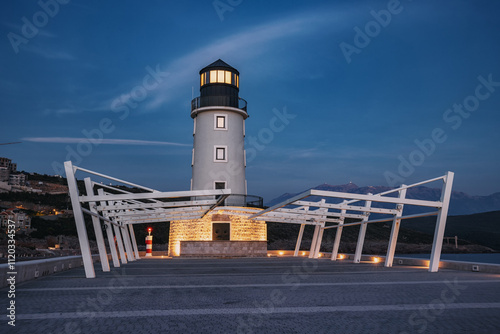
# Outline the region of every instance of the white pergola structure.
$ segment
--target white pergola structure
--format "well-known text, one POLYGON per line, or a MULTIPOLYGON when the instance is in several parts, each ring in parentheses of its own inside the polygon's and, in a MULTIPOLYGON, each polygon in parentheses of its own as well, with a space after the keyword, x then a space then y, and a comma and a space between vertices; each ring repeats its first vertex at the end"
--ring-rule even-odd
POLYGON ((386 268, 392 266, 401 220, 412 218, 437 215, 437 219, 429 267, 429 272, 437 272, 440 258, 454 174, 449 172, 439 177, 410 185, 402 185, 401 187, 377 194, 359 194, 317 190, 311 189, 265 210, 257 208, 224 206, 224 201, 231 193, 230 189, 188 191, 176 192, 163 192, 79 167, 73 165, 71 161, 66 161, 64 164, 85 271, 87 278, 94 278, 95 274, 83 213, 91 216, 103 272, 111 271, 102 230, 104 225, 114 267, 118 267, 122 264, 139 259, 137 244, 133 228, 133 224, 195 219, 202 218, 214 210, 220 213, 238 214, 258 221, 301 224, 294 254, 297 257, 306 224, 315 226, 309 257, 318 258, 324 229, 337 228, 331 259, 336 261, 343 228, 348 226, 361 225, 354 257, 355 264, 360 262, 368 223, 393 221, 385 263, 386 268), (440 201, 432 201, 406 198, 407 189, 440 180, 443 182, 440 201), (75 174, 79 171, 132 187, 141 192, 130 192, 117 187, 93 181, 89 176, 84 179, 85 195, 79 195, 75 174), (432 212, 403 216, 403 209, 405 205, 426 207, 438 209, 432 212), (386 215, 390 218, 369 220, 371 213, 386 215), (371 203, 387 203, 394 208, 377 207, 371 203), (345 218, 359 219, 357 222, 345 223, 345 218), (320 198, 319 202, 307 198, 310 197, 320 198), (397 197, 386 196, 397 193, 397 197))
POLYGON ((138 248, 132 224, 159 222, 188 219, 197 219, 203 217, 227 198, 231 191, 231 189, 171 192, 162 192, 113 177, 72 165, 72 161, 66 161, 64 164, 79 241, 85 272, 87 278, 94 278, 95 274, 89 242, 83 213, 91 215, 102 268, 103 272, 110 271, 110 267, 101 225, 104 224, 114 267, 120 267, 120 259, 122 264, 139 259, 138 248), (83 172, 132 187, 142 192, 134 193, 112 186, 93 181, 90 177, 84 178, 85 188, 85 195, 79 195, 75 174, 78 170, 83 172), (114 241, 116 237, 116 246, 114 241))
POLYGON ((454 172, 447 172, 445 175, 410 185, 403 185, 398 188, 376 194, 361 194, 327 191, 311 189, 265 210, 249 214, 250 219, 300 224, 301 226, 297 240, 294 256, 298 256, 305 225, 314 225, 315 227, 309 255, 310 258, 318 258, 324 230, 333 228, 337 229, 332 251, 331 260, 336 261, 343 228, 348 226, 361 225, 359 232, 354 258, 354 263, 360 263, 367 228, 367 224, 392 221, 392 226, 385 263, 385 267, 392 267, 401 220, 413 218, 437 215, 437 218, 429 266, 429 272, 437 272, 439 265, 454 175, 454 172), (432 201, 406 198, 407 189, 440 180, 443 182, 440 201, 432 201), (403 216, 403 210, 405 205, 434 208, 438 210, 425 213, 403 216), (374 207, 371 203, 381 203, 394 204, 393 208, 374 207), (386 215, 389 217, 371 220, 369 218, 372 213, 386 215), (350 223, 344 223, 345 218, 359 219, 359 221, 350 223), (318 201, 312 201, 306 199, 313 196, 322 198, 318 201), (397 197, 390 197, 389 194, 397 194, 397 197), (333 225, 326 226, 327 222, 333 225))

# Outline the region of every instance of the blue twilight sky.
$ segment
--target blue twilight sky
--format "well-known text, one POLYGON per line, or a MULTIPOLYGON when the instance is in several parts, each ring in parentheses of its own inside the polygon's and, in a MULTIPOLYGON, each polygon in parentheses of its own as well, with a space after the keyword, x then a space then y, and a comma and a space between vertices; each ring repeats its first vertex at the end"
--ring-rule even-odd
POLYGON ((296 192, 322 183, 343 184, 351 181, 359 185, 389 185, 414 182, 441 175, 450 170, 456 173, 454 189, 477 195, 487 195, 500 190, 500 19, 500 2, 494 0, 466 1, 403 0, 273 1, 250 0, 190 1, 136 1, 58 0, 26 1, 2 0, 0 15, 1 50, 0 83, 1 112, 0 143, 19 141, 23 144, 0 146, 0 155, 14 160, 22 170, 56 175, 58 166, 69 156, 77 165, 162 190, 188 190, 191 176, 192 120, 189 115, 191 99, 199 95, 199 69, 220 58, 240 71, 240 96, 247 100, 250 117, 246 122, 247 150, 253 148, 257 154, 247 165, 248 192, 269 200, 285 192, 296 192), (277 112, 289 115, 280 131, 270 131, 270 125, 277 112), (92 143, 83 140, 85 133, 100 137, 92 143))

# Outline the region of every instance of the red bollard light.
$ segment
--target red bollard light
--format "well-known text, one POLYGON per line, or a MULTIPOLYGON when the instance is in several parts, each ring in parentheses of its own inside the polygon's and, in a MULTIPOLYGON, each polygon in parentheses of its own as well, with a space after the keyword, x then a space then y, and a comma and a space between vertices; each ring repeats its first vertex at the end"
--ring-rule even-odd
POLYGON ((153 236, 151 236, 152 229, 150 226, 147 230, 149 235, 147 236, 146 237, 146 257, 148 257, 152 256, 152 244, 153 236))

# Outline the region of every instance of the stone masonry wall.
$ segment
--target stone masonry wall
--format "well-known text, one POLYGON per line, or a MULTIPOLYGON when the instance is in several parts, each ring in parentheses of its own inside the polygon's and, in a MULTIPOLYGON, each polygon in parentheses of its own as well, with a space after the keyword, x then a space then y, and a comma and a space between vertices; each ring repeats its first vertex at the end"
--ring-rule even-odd
POLYGON ((245 218, 246 216, 222 214, 215 212, 201 219, 172 221, 170 222, 169 245, 169 256, 176 256, 183 255, 181 252, 181 241, 212 241, 212 224, 215 222, 230 222, 230 241, 267 241, 267 227, 265 222, 261 221, 253 221, 245 218))
POLYGON ((209 256, 214 257, 262 257, 267 256, 267 241, 180 241, 180 253, 182 257, 204 257, 209 256))

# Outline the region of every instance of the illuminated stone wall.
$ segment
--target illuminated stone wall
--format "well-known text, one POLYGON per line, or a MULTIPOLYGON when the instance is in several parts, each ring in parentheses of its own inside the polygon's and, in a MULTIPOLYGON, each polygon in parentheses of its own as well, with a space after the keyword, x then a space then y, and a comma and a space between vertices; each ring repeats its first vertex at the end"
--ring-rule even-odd
POLYGON ((184 257, 202 257, 206 256, 227 257, 263 257, 267 256, 267 241, 181 241, 181 255, 184 257))
POLYGON ((249 220, 242 216, 231 216, 231 226, 230 233, 231 233, 230 240, 233 241, 267 241, 267 227, 265 222, 259 221, 255 221, 249 220))
POLYGON ((262 221, 253 221, 248 219, 244 216, 234 215, 220 214, 216 212, 208 215, 202 219, 170 221, 169 246, 169 256, 180 256, 180 241, 212 241, 212 224, 215 222, 230 222, 230 241, 267 241, 267 230, 266 223, 262 221))

